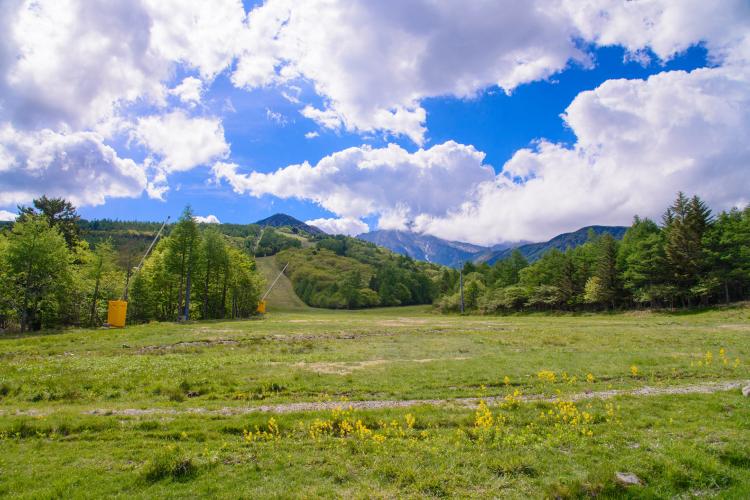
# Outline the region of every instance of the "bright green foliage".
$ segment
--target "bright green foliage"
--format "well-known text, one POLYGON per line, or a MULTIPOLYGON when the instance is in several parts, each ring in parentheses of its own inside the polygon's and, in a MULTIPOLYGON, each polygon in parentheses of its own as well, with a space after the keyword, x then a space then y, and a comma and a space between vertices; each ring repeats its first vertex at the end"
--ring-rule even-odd
POLYGON ((37 330, 44 326, 51 326, 59 323, 64 316, 72 282, 71 265, 72 256, 60 231, 56 228, 50 226, 45 218, 30 214, 21 221, 15 223, 5 248, 4 265, 9 279, 7 285, 8 300, 12 303, 12 309, 16 312, 21 330, 37 330))
POLYGON ((517 284, 520 278, 520 272, 529 265, 527 260, 517 248, 511 254, 509 258, 498 261, 496 265, 492 266, 488 278, 489 283, 496 287, 505 287, 517 284))
POLYGON ((87 285, 86 290, 88 297, 86 304, 90 304, 87 324, 91 326, 99 326, 103 322, 102 318, 106 316, 107 301, 120 298, 123 292, 124 274, 117 266, 116 260, 117 256, 111 242, 107 240, 97 244, 93 251, 88 253, 81 271, 82 278, 87 285))
POLYGON ((180 276, 177 286, 177 317, 189 316, 189 311, 185 311, 185 302, 189 303, 191 297, 193 272, 199 257, 200 235, 191 209, 188 205, 167 239, 167 250, 165 256, 165 263, 170 273, 180 276))
POLYGON ((58 229, 63 236, 69 249, 74 249, 78 244, 80 240, 81 232, 79 224, 80 218, 71 202, 61 198, 48 198, 45 194, 41 198, 33 200, 34 207, 21 207, 20 210, 19 220, 24 221, 27 217, 39 215, 44 218, 50 226, 58 229))
POLYGON ((665 238, 664 250, 669 274, 668 278, 676 287, 678 295, 685 305, 689 305, 691 296, 690 289, 698 283, 705 266, 702 239, 711 222, 710 210, 696 197, 688 199, 683 193, 679 193, 674 203, 665 213, 663 218, 665 238))
POLYGON ((709 269, 708 278, 719 284, 725 302, 729 302, 734 297, 741 297, 750 284, 750 206, 742 212, 736 209, 721 213, 712 227, 705 233, 704 240, 709 269))
POLYGON ((174 320, 184 316, 186 303, 190 304, 190 319, 211 319, 248 317, 255 314, 264 282, 255 271, 254 262, 245 252, 234 247, 228 238, 210 226, 201 231, 192 219, 192 214, 187 210, 170 234, 157 245, 141 271, 133 280, 130 291, 130 320, 138 322, 154 319, 163 320, 174 320))
POLYGON ((631 297, 634 302, 641 304, 658 304, 660 300, 664 298, 659 292, 659 286, 666 282, 666 258, 664 252, 663 234, 658 226, 649 219, 642 219, 635 217, 633 224, 626 233, 620 245, 618 256, 618 268, 626 294, 631 297))
POLYGON ((387 306, 431 303, 435 296, 438 279, 450 280, 449 276, 438 274, 440 268, 401 256, 367 242, 342 236, 320 238, 315 247, 288 249, 277 254, 276 261, 280 268, 289 263, 287 273, 298 296, 307 304, 315 307, 355 309, 380 305, 387 306))
MULTIPOLYGON (((578 310, 584 308, 612 308, 640 306, 659 307, 690 306, 699 302, 703 305, 747 298, 750 291, 750 208, 722 213, 714 220, 708 207, 697 197, 689 198, 680 193, 664 215, 662 228, 650 220, 636 217, 620 243, 607 233, 597 236, 592 230, 586 243, 564 252, 552 249, 531 265, 527 265, 518 251, 508 258, 497 262, 491 267, 473 264, 465 267, 479 273, 478 282, 486 286, 478 300, 469 302, 468 308, 488 313, 521 310, 578 310)), ((442 298, 437 303, 442 310, 457 310, 458 294, 455 287, 441 287, 442 298)), ((472 285, 472 294, 478 288, 472 285)))
POLYGON ((300 248, 302 245, 300 239, 290 236, 285 235, 281 232, 270 227, 263 228, 260 240, 249 238, 247 241, 248 249, 258 257, 274 255, 283 250, 289 248, 300 248), (252 245, 252 249, 249 249, 250 245, 252 245))

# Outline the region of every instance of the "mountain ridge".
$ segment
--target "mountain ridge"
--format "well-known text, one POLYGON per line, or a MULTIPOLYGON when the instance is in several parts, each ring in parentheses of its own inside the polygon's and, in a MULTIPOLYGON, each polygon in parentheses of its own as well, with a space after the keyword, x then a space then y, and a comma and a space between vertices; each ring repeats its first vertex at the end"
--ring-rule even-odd
POLYGON ((456 268, 468 261, 479 263, 485 262, 491 265, 509 256, 513 250, 518 249, 531 263, 553 248, 562 251, 579 246, 587 242, 590 230, 597 236, 608 232, 616 239, 621 239, 628 227, 624 226, 612 226, 590 225, 571 232, 562 233, 546 241, 529 243, 525 242, 505 245, 503 244, 486 247, 463 242, 446 240, 429 235, 397 230, 378 230, 360 234, 357 238, 385 247, 393 251, 416 259, 456 268))
POLYGON ((445 240, 431 235, 395 230, 377 230, 355 236, 359 239, 385 247, 397 253, 410 256, 415 259, 454 267, 458 267, 463 262, 480 252, 489 250, 488 248, 463 242, 445 240))

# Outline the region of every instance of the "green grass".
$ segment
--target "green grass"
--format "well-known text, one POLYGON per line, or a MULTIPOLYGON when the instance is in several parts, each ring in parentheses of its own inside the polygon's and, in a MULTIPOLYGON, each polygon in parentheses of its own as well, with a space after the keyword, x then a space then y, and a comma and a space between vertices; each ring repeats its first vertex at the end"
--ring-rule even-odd
POLYGON ((543 402, 491 406, 493 425, 483 430, 475 425, 475 409, 452 405, 363 410, 342 416, 329 411, 237 414, 226 410, 298 402, 356 400, 393 400, 506 395, 516 390, 526 394, 567 395, 599 390, 678 386, 750 379, 750 307, 737 307, 687 315, 639 314, 484 317, 441 316, 424 307, 345 312, 310 309, 270 313, 262 320, 185 324, 150 324, 119 330, 74 330, 21 337, 0 337, 0 495, 27 497, 151 497, 372 496, 617 497, 630 496, 646 498, 703 495, 742 499, 750 496, 750 401, 736 390, 711 394, 631 396, 576 402, 574 412, 589 414, 587 422, 555 420, 560 408, 543 402), (635 472, 644 485, 626 488, 616 483, 615 472, 635 472), (352 425, 359 419, 369 432, 343 432, 345 419, 352 425), (310 433, 321 422, 333 425, 335 435, 310 433), (555 383, 537 377, 540 370, 555 371, 555 383), (279 432, 269 432, 269 418, 276 420, 279 432), (125 409, 150 409, 151 413, 129 412, 125 409))
MULTIPOLYGON (((280 311, 299 310, 310 309, 295 293, 291 282, 286 275, 281 275, 266 299, 268 306, 268 311, 280 311)), ((256 258, 256 262, 257 268, 266 281, 266 287, 270 287, 281 271, 276 264, 274 256, 256 258)))

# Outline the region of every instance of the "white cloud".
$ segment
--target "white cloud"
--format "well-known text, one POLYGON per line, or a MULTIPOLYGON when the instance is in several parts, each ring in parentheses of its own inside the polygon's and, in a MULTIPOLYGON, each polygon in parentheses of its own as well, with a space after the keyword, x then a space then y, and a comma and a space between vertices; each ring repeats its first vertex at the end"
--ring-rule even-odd
POLYGON ((668 60, 697 43, 703 42, 714 60, 723 64, 746 63, 750 54, 750 8, 745 0, 722 0, 718 2, 706 2, 702 0, 660 0, 638 1, 604 0, 563 0, 561 6, 582 37, 601 46, 620 45, 639 58, 637 54, 648 47, 662 60, 668 60))
POLYGON ((92 132, 82 132, 67 134, 60 134, 47 129, 36 132, 18 131, 5 124, 0 130, 0 205, 9 205, 28 202, 42 194, 67 198, 77 205, 101 205, 108 197, 135 197, 140 195, 146 186, 146 176, 141 166, 129 159, 120 158, 112 148, 102 143, 102 137, 92 132))
POLYGON ((203 216, 195 216, 194 218, 197 223, 218 224, 220 224, 220 220, 215 215, 209 214, 211 215, 203 216))
POLYGON ((13 212, 11 212, 7 210, 0 210, 0 221, 15 221, 17 214, 13 212))
POLYGON ((416 219, 416 229, 443 237, 485 243, 526 239, 539 240, 587 224, 628 224, 634 214, 658 217, 679 190, 700 195, 718 210, 750 203, 750 146, 746 139, 750 133, 750 85, 746 74, 727 69, 716 68, 662 73, 645 80, 611 80, 592 91, 580 93, 566 111, 565 120, 579 139, 573 148, 541 141, 535 148, 519 150, 506 165, 495 182, 482 185, 477 199, 446 217, 423 216, 416 219))
POLYGON ((249 88, 271 85, 293 85, 300 79, 310 80, 325 102, 323 109, 307 105, 302 114, 326 127, 366 132, 385 130, 404 135, 421 144, 424 138, 426 113, 419 102, 425 97, 445 95, 471 97, 487 86, 497 84, 510 91, 519 84, 545 78, 565 67, 572 58, 584 62, 588 59, 574 44, 575 31, 563 11, 534 2, 498 1, 471 2, 323 1, 270 0, 248 14, 248 30, 243 34, 242 53, 232 79, 236 85, 249 88))
POLYGON ((241 174, 235 164, 214 165, 215 177, 227 180, 237 192, 311 200, 341 217, 353 218, 376 214, 379 228, 402 229, 410 228, 449 239, 485 244, 523 240, 541 240, 587 224, 628 224, 634 214, 658 217, 679 190, 699 194, 717 210, 750 203, 750 108, 750 79, 746 70, 734 66, 660 73, 645 80, 610 80, 591 91, 580 93, 567 109, 563 119, 578 138, 573 148, 540 140, 533 148, 518 150, 497 177, 483 161, 485 155, 471 147, 449 142, 413 153, 391 144, 386 149, 352 148, 324 157, 315 167, 308 164, 291 165, 268 174, 259 173, 241 174))
POLYGON ((282 114, 274 111, 269 108, 266 108, 266 118, 271 121, 279 125, 284 126, 289 123, 288 119, 282 114))
POLYGON ((369 228, 367 224, 360 220, 355 218, 320 218, 306 221, 306 224, 317 227, 329 234, 342 234, 351 236, 355 236, 369 231, 369 228))
POLYGON ((315 167, 307 163, 289 166, 268 174, 253 172, 249 174, 239 173, 237 164, 217 163, 213 168, 216 178, 227 180, 237 193, 247 192, 254 196, 269 194, 283 198, 293 197, 310 200, 343 217, 358 218, 371 214, 387 212, 398 206, 408 207, 403 218, 424 214, 441 215, 451 208, 455 208, 471 197, 477 184, 493 179, 494 173, 491 167, 483 164, 484 154, 471 147, 449 141, 431 148, 410 153, 394 144, 378 149, 365 146, 346 149, 321 159, 315 167))
POLYGON ((200 165, 206 165, 215 160, 224 158, 229 154, 230 146, 225 142, 223 126, 218 118, 190 117, 180 109, 165 115, 156 115, 140 118, 132 133, 137 140, 151 151, 155 158, 149 157, 146 162, 153 174, 149 181, 147 190, 150 197, 162 200, 168 189, 168 174, 190 170, 200 165))
MULTIPOLYGON (((157 121, 149 117, 140 122, 138 131, 149 134, 138 138, 160 158, 158 169, 148 169, 150 177, 146 183, 142 168, 130 160, 120 158, 104 141, 130 129, 128 113, 165 105, 168 92, 165 83, 173 76, 178 65, 196 69, 203 79, 211 79, 233 62, 238 31, 243 29, 244 11, 240 0, 171 2, 160 1, 134 2, 122 0, 91 2, 80 0, 10 0, 0 3, 0 125, 5 137, 12 135, 13 142, 2 144, 4 156, 0 157, 0 175, 10 180, 3 185, 2 199, 24 199, 41 192, 63 194, 81 204, 96 204, 111 196, 135 196, 135 186, 147 187, 151 196, 159 196, 166 191, 166 172, 187 169, 201 161, 222 158, 229 152, 218 119, 157 121), (189 125, 184 136, 181 129, 164 130, 168 125, 189 125), (103 180, 113 177, 113 187, 103 180)), ((201 81, 190 76, 170 92, 191 108, 200 100, 201 81)))
POLYGON ((307 139, 311 139, 315 138, 319 136, 319 132, 315 131, 311 131, 306 133, 305 132, 304 137, 307 139))
POLYGON ((203 83, 200 79, 193 77, 186 77, 181 84, 170 90, 170 94, 177 96, 182 102, 187 104, 192 107, 200 103, 203 90, 203 83))
POLYGON ((140 118, 134 132, 136 139, 160 158, 159 164, 161 168, 167 172, 185 171, 220 158, 224 158, 229 152, 229 145, 225 142, 223 126, 218 118, 189 117, 185 112, 179 110, 163 115, 156 115, 140 118))
POLYGON ((129 1, 89 2, 71 0, 37 1, 10 1, 0 6, 0 30, 3 34, 0 46, 0 121, 9 120, 18 128, 74 129, 88 127, 112 115, 117 104, 143 98, 158 103, 163 97, 162 79, 168 77, 168 66, 151 51, 148 13, 139 5, 129 1))
POLYGON ((707 2, 703 0, 654 0, 642 1, 604 0, 558 0, 442 2, 423 0, 405 3, 401 1, 270 0, 248 13, 248 29, 242 33, 239 61, 231 79, 238 86, 252 89, 265 86, 297 87, 299 80, 311 82, 324 105, 306 104, 300 113, 327 128, 361 132, 386 131, 407 136, 420 145, 426 134, 423 98, 439 96, 470 98, 490 86, 497 85, 509 92, 519 85, 546 78, 566 68, 573 61, 590 65, 589 56, 579 48, 587 43, 624 46, 629 52, 628 57, 646 63, 649 48, 662 60, 667 60, 696 43, 704 42, 715 62, 747 61, 750 54, 750 16, 746 0, 707 2))
POLYGON ((169 61, 178 61, 200 71, 202 78, 211 79, 231 64, 235 55, 240 34, 244 28, 245 14, 241 0, 214 0, 210 1, 198 0, 144 0, 152 24, 151 33, 153 50, 169 61))

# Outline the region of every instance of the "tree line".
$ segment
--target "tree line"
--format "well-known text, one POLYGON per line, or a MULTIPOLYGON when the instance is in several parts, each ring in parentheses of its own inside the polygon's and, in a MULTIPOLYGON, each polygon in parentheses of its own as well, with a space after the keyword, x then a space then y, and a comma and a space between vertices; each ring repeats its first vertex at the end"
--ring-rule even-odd
MULTIPOLYGON (((697 195, 690 198, 679 192, 675 201, 664 213, 659 224, 647 218, 636 217, 620 242, 607 233, 597 236, 592 233, 585 244, 565 251, 551 250, 534 263, 529 263, 518 250, 494 265, 468 263, 463 267, 465 309, 489 313, 526 310, 562 310, 687 307, 745 300, 750 294, 750 208, 726 210, 715 216, 697 195)), ((461 305, 456 273, 443 273, 447 291, 436 303, 443 310, 458 310, 461 305)))
POLYGON ((214 228, 199 228, 188 206, 180 219, 159 242, 139 273, 130 280, 131 267, 118 264, 118 254, 110 239, 104 239, 92 245, 82 238, 82 224, 74 206, 65 199, 43 197, 33 201, 33 207, 19 207, 19 214, 15 222, 0 233, 0 329, 18 328, 22 332, 69 325, 82 326, 101 326, 106 319, 107 301, 130 295, 128 320, 132 321, 173 320, 183 317, 198 318, 225 318, 246 317, 255 313, 263 283, 255 271, 254 262, 246 253, 236 247, 214 228))

